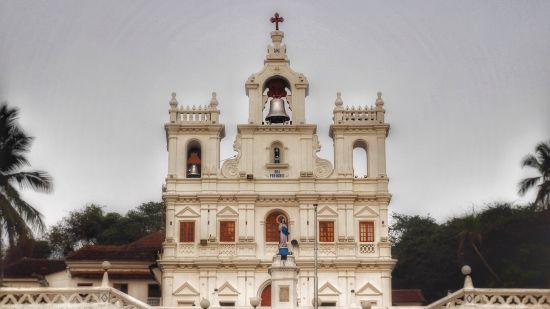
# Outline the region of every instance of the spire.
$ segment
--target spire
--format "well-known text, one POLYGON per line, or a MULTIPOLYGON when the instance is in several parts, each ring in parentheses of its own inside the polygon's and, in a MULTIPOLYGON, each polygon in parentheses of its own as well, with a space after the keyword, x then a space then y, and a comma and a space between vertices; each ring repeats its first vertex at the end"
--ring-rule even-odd
POLYGON ((267 51, 267 56, 265 62, 278 62, 283 61, 289 63, 288 59, 286 55, 286 46, 281 42, 284 37, 284 32, 279 30, 279 23, 282 23, 285 19, 277 13, 275 13, 274 17, 270 17, 270 22, 275 23, 276 29, 273 31, 271 33, 272 44, 269 45, 267 51))
POLYGON ((384 102, 382 98, 382 92, 378 92, 377 94, 377 98, 375 102, 375 105, 378 107, 382 107, 384 104, 384 102))
POLYGON ((176 106, 177 108, 178 102, 176 98, 176 93, 174 92, 172 92, 171 97, 171 99, 169 103, 171 107, 175 108, 176 106))
POLYGON ((341 97, 341 92, 337 92, 337 97, 335 101, 335 104, 336 108, 341 108, 343 105, 343 101, 341 97))
POLYGON ((211 108, 216 109, 219 103, 218 102, 216 96, 216 92, 212 92, 212 97, 210 103, 210 107, 213 107, 211 108))

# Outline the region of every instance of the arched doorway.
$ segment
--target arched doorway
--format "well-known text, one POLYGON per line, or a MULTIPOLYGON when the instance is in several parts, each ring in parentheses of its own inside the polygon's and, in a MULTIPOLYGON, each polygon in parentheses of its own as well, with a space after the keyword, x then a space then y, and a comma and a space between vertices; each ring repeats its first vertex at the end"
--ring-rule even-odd
POLYGON ((271 307, 271 284, 269 284, 263 288, 261 295, 261 305, 259 306, 266 307, 271 307))

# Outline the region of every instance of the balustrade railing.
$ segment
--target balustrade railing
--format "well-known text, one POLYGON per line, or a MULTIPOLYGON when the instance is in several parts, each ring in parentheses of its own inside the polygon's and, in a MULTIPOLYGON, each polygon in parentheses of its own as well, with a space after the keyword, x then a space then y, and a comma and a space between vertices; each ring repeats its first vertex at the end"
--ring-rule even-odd
POLYGON ((463 289, 451 294, 446 297, 427 306, 426 309, 447 308, 461 307, 464 306, 479 308, 493 308, 497 307, 502 308, 550 308, 550 290, 534 289, 491 289, 475 288, 473 289, 463 289))
POLYGON ((40 307, 49 308, 64 308, 71 307, 75 308, 86 307, 90 307, 96 305, 104 307, 130 309, 151 309, 148 305, 131 296, 109 287, 89 287, 59 288, 41 287, 39 288, 0 288, 0 308, 5 309, 36 308, 40 307))

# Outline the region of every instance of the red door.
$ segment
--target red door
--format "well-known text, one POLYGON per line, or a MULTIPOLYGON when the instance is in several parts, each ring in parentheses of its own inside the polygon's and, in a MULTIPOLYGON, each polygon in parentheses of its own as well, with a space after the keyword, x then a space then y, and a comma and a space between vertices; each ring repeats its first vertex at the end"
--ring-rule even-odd
POLYGON ((264 307, 271 307, 271 286, 269 283, 263 290, 261 294, 261 306, 264 307))

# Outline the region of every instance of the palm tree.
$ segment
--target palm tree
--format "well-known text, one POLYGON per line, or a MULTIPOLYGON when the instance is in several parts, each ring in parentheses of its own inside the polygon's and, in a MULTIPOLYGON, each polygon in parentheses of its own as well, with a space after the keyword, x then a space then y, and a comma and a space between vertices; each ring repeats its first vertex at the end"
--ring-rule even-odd
POLYGON ((457 219, 460 227, 460 231, 458 235, 459 246, 458 251, 459 258, 464 261, 466 257, 466 248, 470 247, 475 253, 484 266, 494 278, 497 282, 502 283, 500 278, 485 258, 480 249, 483 241, 483 226, 479 213, 473 212, 461 218, 457 219))
POLYGON ((30 188, 42 192, 49 192, 53 189, 52 177, 45 171, 21 171, 22 167, 30 165, 25 156, 31 147, 32 137, 27 136, 16 121, 18 117, 18 109, 8 107, 4 102, 0 107, 0 287, 3 283, 3 241, 7 240, 10 247, 14 246, 19 242, 32 238, 32 229, 43 231, 45 226, 40 212, 22 199, 18 189, 30 188))
POLYGON ((521 162, 522 167, 530 167, 536 169, 540 175, 535 177, 529 177, 524 179, 519 182, 519 194, 522 196, 533 187, 537 186, 538 192, 534 203, 538 205, 543 209, 550 209, 550 141, 539 143, 535 148, 535 154, 529 154, 521 162))

